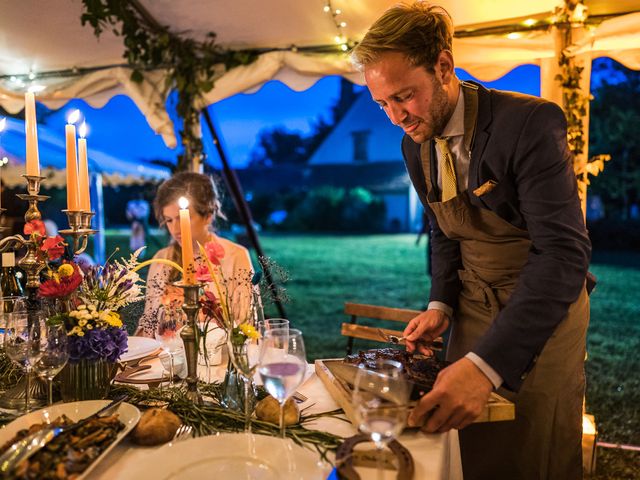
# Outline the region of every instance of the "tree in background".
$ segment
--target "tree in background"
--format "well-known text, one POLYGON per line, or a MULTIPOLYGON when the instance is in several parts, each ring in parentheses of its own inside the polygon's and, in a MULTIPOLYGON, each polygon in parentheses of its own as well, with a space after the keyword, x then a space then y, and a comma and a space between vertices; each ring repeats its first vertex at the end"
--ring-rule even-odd
POLYGON ((638 194, 640 190, 640 140, 637 133, 640 122, 640 72, 631 70, 613 61, 607 60, 594 62, 594 72, 608 70, 601 83, 592 92, 594 97, 591 104, 590 135, 590 155, 609 153, 612 158, 603 174, 593 179, 589 195, 601 195, 608 217, 626 220, 630 218, 630 214, 639 201, 638 194))

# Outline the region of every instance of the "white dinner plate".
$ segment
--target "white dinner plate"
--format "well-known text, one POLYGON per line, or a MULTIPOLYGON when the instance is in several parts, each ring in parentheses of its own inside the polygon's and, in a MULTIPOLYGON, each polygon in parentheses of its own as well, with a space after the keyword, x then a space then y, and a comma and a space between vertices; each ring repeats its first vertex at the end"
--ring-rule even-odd
MULTIPOLYGON (((36 423, 50 423, 63 414, 70 418, 73 421, 77 421, 87 417, 95 413, 108 404, 111 400, 92 400, 86 401, 58 404, 34 411, 20 417, 10 423, 0 430, 0 445, 4 444, 13 438, 19 430, 27 428, 36 423)), ((114 442, 85 470, 79 479, 85 478, 87 475, 108 453, 117 444, 134 428, 140 418, 140 412, 138 408, 128 403, 122 403, 117 412, 119 416, 119 420, 125 425, 124 429, 120 431, 114 442)))
POLYGON ((150 354, 161 348, 161 344, 156 340, 148 337, 130 336, 128 338, 128 351, 121 355, 119 362, 126 362, 141 358, 150 354))
POLYGON ((321 462, 317 452, 296 445, 291 441, 269 436, 240 433, 224 433, 219 435, 200 437, 168 444, 146 457, 145 461, 127 468, 120 480, 138 480, 142 478, 152 478, 156 480, 198 480, 208 478, 212 479, 217 478, 227 480, 325 480, 331 471, 331 465, 321 462))

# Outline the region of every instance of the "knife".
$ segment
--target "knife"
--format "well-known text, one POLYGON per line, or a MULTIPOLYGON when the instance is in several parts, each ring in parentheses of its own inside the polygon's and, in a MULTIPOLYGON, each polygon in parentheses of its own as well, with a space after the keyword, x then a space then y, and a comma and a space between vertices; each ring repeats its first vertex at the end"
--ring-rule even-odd
POLYGON ((108 416, 114 413, 119 407, 122 402, 128 398, 128 395, 124 395, 114 400, 97 412, 70 425, 64 426, 48 426, 39 431, 34 433, 15 443, 4 453, 0 457, 0 472, 4 473, 9 472, 19 463, 29 458, 62 433, 81 427, 91 420, 97 418, 108 416))

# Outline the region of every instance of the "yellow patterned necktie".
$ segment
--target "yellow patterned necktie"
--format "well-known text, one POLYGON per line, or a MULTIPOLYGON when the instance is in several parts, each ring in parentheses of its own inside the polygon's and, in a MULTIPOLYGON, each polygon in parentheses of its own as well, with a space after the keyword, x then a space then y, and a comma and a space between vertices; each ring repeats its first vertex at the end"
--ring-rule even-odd
POLYGON ((448 145, 448 138, 433 137, 439 149, 441 154, 438 168, 440 169, 442 178, 442 203, 456 197, 457 193, 457 183, 453 157, 448 145))

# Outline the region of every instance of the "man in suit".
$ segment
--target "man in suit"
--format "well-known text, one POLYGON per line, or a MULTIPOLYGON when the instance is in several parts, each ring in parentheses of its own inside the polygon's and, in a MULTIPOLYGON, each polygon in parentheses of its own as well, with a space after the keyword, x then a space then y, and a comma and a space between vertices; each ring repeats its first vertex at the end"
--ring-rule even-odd
POLYGON ((439 7, 418 3, 393 7, 375 22, 353 53, 354 62, 363 70, 370 93, 392 122, 405 130, 402 149, 409 175, 423 203, 432 228, 432 286, 427 310, 412 320, 405 330, 408 348, 425 351, 424 342, 433 339, 452 326, 446 358, 454 362, 440 373, 432 391, 422 398, 409 419, 410 424, 422 425, 428 433, 459 429, 465 479, 569 479, 581 477, 581 409, 584 390, 584 359, 589 310, 585 282, 590 255, 590 244, 582 216, 567 143, 566 124, 562 110, 557 105, 534 97, 492 90, 456 79, 452 49, 452 23, 447 13, 439 7), (494 389, 516 404, 516 421, 474 424, 494 389))

